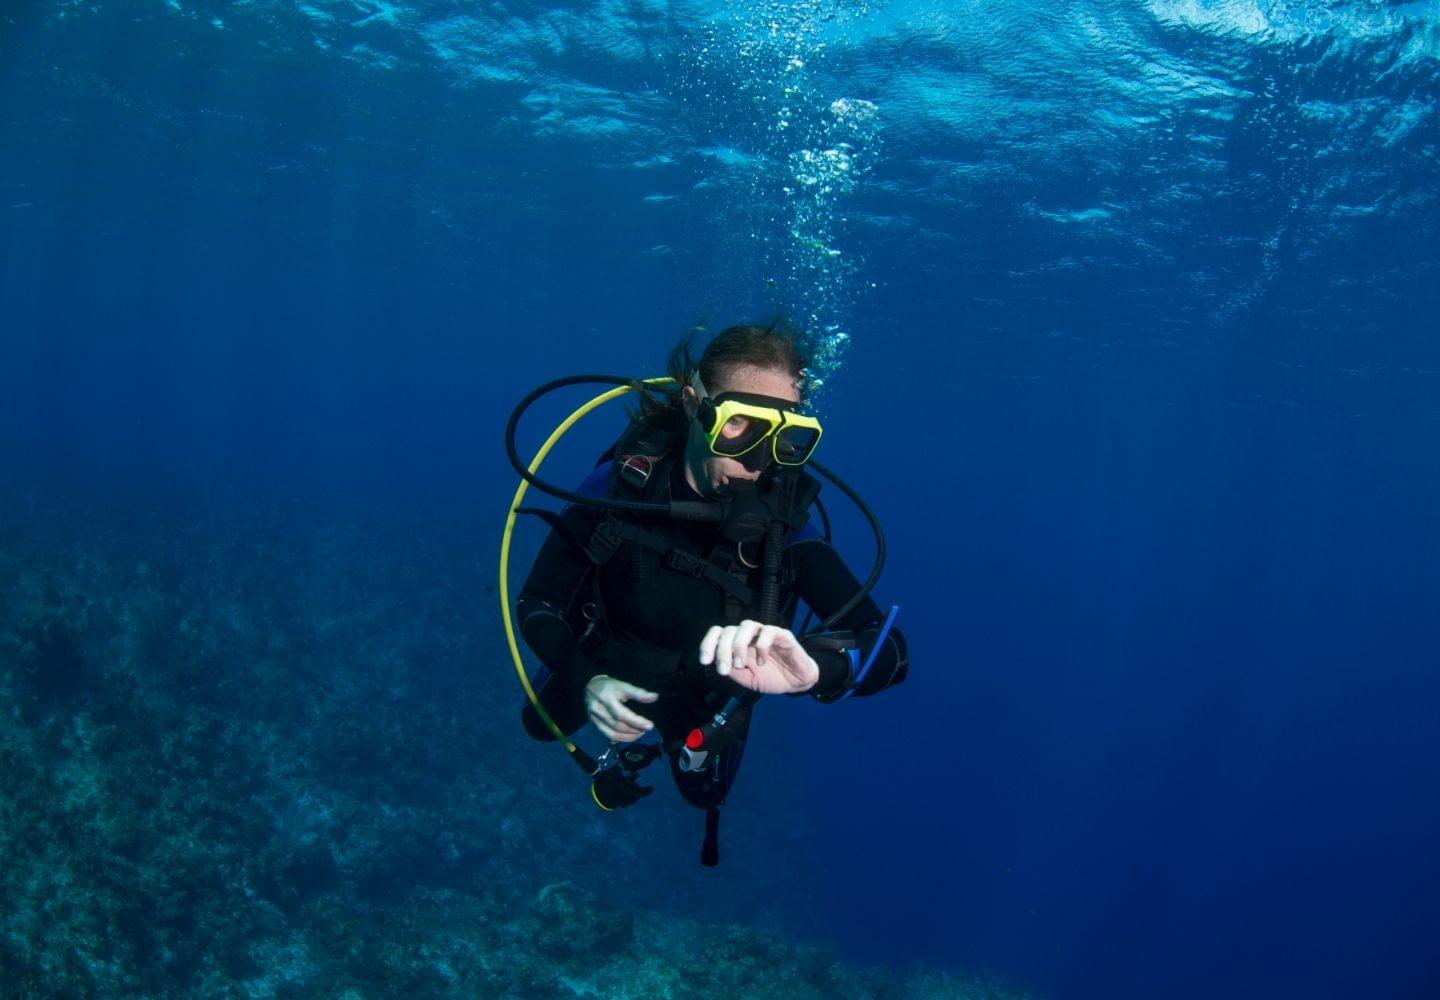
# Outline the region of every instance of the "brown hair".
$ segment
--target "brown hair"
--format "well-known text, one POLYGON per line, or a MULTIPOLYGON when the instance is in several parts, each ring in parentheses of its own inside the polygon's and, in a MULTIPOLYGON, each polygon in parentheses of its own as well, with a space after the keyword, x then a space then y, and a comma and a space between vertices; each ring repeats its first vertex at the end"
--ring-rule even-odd
POLYGON ((681 391, 696 373, 707 387, 719 386, 734 368, 745 365, 766 369, 782 370, 791 375, 803 390, 807 358, 798 333, 781 317, 766 326, 737 325, 726 328, 714 336, 696 359, 696 343, 705 331, 697 327, 687 332, 668 353, 667 372, 675 383, 661 391, 647 391, 641 395, 641 417, 647 422, 663 419, 681 408, 681 391))

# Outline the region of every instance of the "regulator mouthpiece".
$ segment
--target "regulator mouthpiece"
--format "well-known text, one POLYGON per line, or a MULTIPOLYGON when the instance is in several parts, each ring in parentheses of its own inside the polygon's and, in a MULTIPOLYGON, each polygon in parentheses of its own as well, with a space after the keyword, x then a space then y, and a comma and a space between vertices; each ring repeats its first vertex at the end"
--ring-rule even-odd
POLYGON ((763 538, 768 530, 771 518, 770 510, 760 496, 755 483, 751 482, 739 482, 722 487, 717 496, 724 512, 721 522, 721 533, 728 540, 734 542, 752 542, 763 538))

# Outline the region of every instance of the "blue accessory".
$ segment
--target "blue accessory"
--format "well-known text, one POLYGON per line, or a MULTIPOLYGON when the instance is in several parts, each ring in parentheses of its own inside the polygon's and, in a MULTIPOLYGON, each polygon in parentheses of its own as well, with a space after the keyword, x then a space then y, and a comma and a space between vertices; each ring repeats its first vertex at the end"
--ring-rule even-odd
POLYGON ((855 666, 859 659, 858 650, 852 649, 847 651, 851 662, 852 679, 846 690, 836 701, 847 699, 863 681, 876 659, 880 648, 885 642, 900 610, 900 605, 893 605, 862 665, 856 672, 855 666))

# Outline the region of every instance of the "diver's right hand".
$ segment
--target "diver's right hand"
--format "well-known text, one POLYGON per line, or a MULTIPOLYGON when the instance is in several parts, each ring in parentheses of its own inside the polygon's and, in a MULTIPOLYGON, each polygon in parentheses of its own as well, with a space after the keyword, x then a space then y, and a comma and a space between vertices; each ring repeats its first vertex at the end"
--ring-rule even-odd
POLYGON ((590 680, 585 689, 585 700, 589 719, 610 742, 631 742, 653 729, 654 723, 626 707, 626 702, 652 703, 658 699, 657 694, 600 673, 590 680))

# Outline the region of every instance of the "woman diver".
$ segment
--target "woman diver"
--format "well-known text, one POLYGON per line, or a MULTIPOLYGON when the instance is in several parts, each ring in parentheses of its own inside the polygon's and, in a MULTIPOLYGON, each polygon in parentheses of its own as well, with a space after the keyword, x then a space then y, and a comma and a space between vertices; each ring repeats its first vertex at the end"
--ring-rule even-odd
POLYGON ((535 694, 549 721, 528 702, 521 717, 528 734, 541 741, 567 737, 589 721, 613 745, 596 766, 592 793, 602 809, 628 805, 651 792, 633 773, 664 752, 682 797, 708 814, 703 863, 717 863, 718 809, 731 789, 741 760, 752 706, 764 694, 810 695, 823 702, 873 694, 904 681, 909 667, 905 640, 814 524, 811 516, 820 484, 804 470, 820 437, 820 422, 802 412, 803 358, 794 335, 775 327, 731 326, 712 339, 696 362, 688 336, 670 353, 667 386, 646 385, 632 425, 576 492, 550 490, 571 500, 560 515, 548 514, 551 530, 519 595, 516 619, 527 643, 549 672, 535 694), (790 628, 799 600, 823 620, 824 631, 798 637, 790 628), (661 744, 634 743, 655 731, 661 744))

